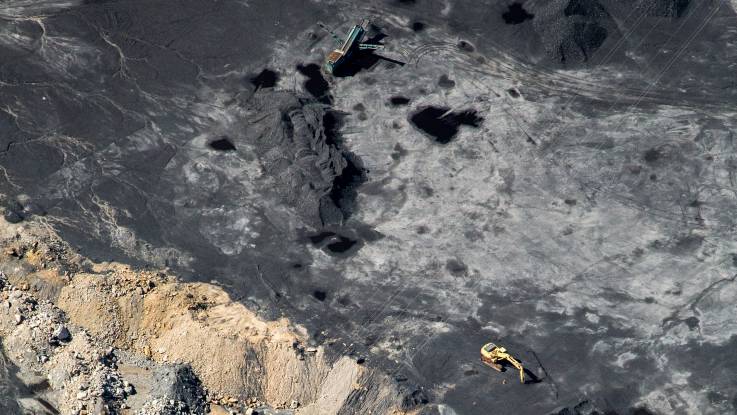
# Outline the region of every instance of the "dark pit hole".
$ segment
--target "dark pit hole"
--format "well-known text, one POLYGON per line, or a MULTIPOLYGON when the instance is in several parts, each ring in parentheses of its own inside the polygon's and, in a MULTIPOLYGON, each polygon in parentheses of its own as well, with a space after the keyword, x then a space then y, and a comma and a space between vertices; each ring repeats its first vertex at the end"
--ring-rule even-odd
POLYGON ((644 160, 649 163, 652 163, 658 160, 661 156, 661 154, 659 150, 655 148, 651 148, 644 153, 644 160))
POLYGON ((364 364, 366 360, 365 358, 361 357, 360 357, 356 359, 356 363, 360 365, 364 364))
POLYGON ((687 326, 692 331, 698 328, 700 323, 700 321, 697 317, 693 316, 683 320, 683 321, 687 326))
POLYGON ((304 266, 300 263, 294 263, 292 266, 293 269, 300 269, 304 266))
POLYGON ((392 106, 403 106, 407 105, 412 101, 408 98, 403 96, 392 96, 389 101, 392 106))
POLYGON ((442 75, 439 79, 438 81, 438 85, 442 88, 449 89, 454 88, 456 84, 456 82, 452 80, 446 75, 442 75))
POLYGON ((356 246, 357 241, 351 239, 343 236, 338 236, 337 240, 326 245, 326 250, 327 248, 330 252, 337 253, 342 253, 346 252, 351 249, 355 244, 356 246))
POLYGON ((427 26, 423 23, 418 21, 416 21, 412 23, 411 27, 414 32, 418 32, 423 31, 426 27, 427 26))
POLYGON ((312 294, 314 298, 322 302, 326 300, 327 294, 325 291, 319 290, 314 290, 312 294))
POLYGON ((250 82, 258 89, 267 88, 271 88, 275 86, 279 79, 279 77, 277 73, 268 69, 264 69, 262 72, 257 75, 250 78, 250 82))
POLYGON ((564 203, 570 206, 575 206, 577 204, 577 200, 573 199, 566 199, 565 198, 564 203))
POLYGON ((452 275, 457 276, 465 275, 468 269, 466 265, 462 262, 458 260, 454 259, 449 259, 446 263, 445 267, 452 275))
POLYGON ((329 196, 332 201, 341 211, 346 219, 349 217, 355 208, 355 202, 357 195, 357 188, 367 180, 367 172, 363 167, 359 158, 352 153, 346 151, 343 154, 347 163, 340 175, 334 178, 332 187, 329 196))
POLYGON ((526 21, 534 18, 534 14, 528 13, 523 7, 521 3, 516 2, 509 5, 508 10, 502 14, 502 18, 503 18, 506 24, 515 25, 520 24, 526 21))
POLYGON ((433 137, 438 144, 448 144, 457 134, 461 125, 465 125, 477 128, 483 123, 483 118, 479 116, 475 110, 468 110, 457 112, 449 112, 449 108, 429 106, 422 109, 416 112, 410 117, 410 121, 415 127, 433 137))
POLYGON ((511 88, 507 90, 507 93, 513 98, 518 98, 520 97, 520 93, 515 89, 513 88, 511 88))
POLYGON ((322 232, 320 233, 315 235, 309 236, 310 243, 315 244, 315 245, 320 244, 327 239, 335 235, 335 233, 331 232, 322 232))
POLYGON ((21 203, 16 200, 13 200, 6 204, 5 217, 6 221, 10 223, 18 223, 24 220, 34 212, 34 208, 33 204, 24 207, 21 203))
POLYGON ((684 13, 687 9, 690 3, 690 0, 675 0, 673 5, 672 6, 675 10, 675 14, 678 18, 682 17, 684 13))
POLYGON ((471 53, 470 52, 475 52, 475 47, 470 43, 469 42, 464 40, 460 40, 457 44, 457 47, 463 51, 471 53))
POLYGON ((313 63, 314 64, 302 65, 298 65, 297 70, 303 75, 307 77, 307 79, 304 84, 304 89, 319 101, 326 104, 332 104, 332 98, 329 93, 330 86, 323 76, 319 66, 313 63))
POLYGON ((228 138, 224 137, 213 141, 208 144, 213 149, 219 151, 233 151, 237 150, 235 146, 228 138))
POLYGON ((335 146, 340 146, 342 142, 340 135, 340 129, 342 128, 346 114, 329 110, 323 116, 323 131, 325 135, 327 144, 335 146))

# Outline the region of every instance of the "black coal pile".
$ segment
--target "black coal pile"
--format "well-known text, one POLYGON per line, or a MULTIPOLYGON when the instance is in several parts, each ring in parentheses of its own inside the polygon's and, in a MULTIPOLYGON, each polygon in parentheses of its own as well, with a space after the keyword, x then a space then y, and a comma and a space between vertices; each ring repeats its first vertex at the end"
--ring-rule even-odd
POLYGON ((290 92, 278 91, 261 91, 245 104, 249 123, 245 135, 255 146, 257 155, 266 173, 274 178, 276 191, 309 225, 322 226, 341 224, 350 214, 355 196, 355 188, 366 178, 358 156, 341 149, 334 126, 335 118, 329 107, 313 99, 299 97, 290 92))
POLYGON ((535 10, 534 26, 544 44, 545 52, 550 59, 562 64, 578 64, 590 61, 595 52, 601 48, 608 39, 619 36, 619 31, 613 19, 601 3, 596 0, 554 0, 546 3, 539 10, 535 10))

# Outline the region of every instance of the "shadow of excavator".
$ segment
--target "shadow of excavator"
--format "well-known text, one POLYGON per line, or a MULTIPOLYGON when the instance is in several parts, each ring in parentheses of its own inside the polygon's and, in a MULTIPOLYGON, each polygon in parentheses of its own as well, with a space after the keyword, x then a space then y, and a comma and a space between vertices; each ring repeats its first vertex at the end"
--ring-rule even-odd
MULTIPOLYGON (((534 384, 541 383, 544 379, 539 378, 536 374, 527 368, 522 368, 525 375, 525 379, 524 384, 534 384)), ((506 361, 499 362, 502 368, 499 372, 505 372, 509 369, 510 370, 517 371, 517 369, 510 363, 506 361)), ((523 363, 523 360, 519 360, 520 363, 523 363)))
MULTIPOLYGON (((389 62, 403 67, 407 63, 378 54, 376 49, 360 49, 354 51, 350 58, 343 63, 333 72, 333 76, 338 77, 349 77, 354 76, 360 72, 372 68, 381 61, 389 62)), ((382 33, 378 33, 366 41, 366 43, 382 45, 380 42, 388 36, 382 33)))

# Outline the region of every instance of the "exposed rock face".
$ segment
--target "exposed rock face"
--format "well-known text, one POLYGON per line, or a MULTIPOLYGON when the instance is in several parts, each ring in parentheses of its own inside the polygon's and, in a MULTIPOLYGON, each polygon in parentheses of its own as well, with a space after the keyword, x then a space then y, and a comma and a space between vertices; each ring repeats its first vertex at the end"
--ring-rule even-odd
MULTIPOLYGON (((106 407, 113 415, 128 407, 138 415, 205 414, 219 405, 238 410, 266 405, 296 410, 296 414, 388 413, 408 408, 402 393, 387 374, 367 367, 350 358, 332 353, 325 347, 305 347, 308 338, 299 327, 294 327, 285 319, 266 322, 218 287, 202 283, 182 283, 160 272, 139 272, 118 264, 94 264, 69 251, 54 237, 44 231, 27 232, 27 228, 0 222, 0 268, 0 338, 12 364, 0 365, 0 371, 14 363, 23 371, 39 373, 49 379, 40 397, 50 396, 48 405, 59 408, 63 414, 106 407)), ((0 400, 0 407, 14 408, 12 399, 7 402, 0 400)))
POLYGON ((352 188, 362 180, 363 174, 360 161, 357 157, 339 148, 333 128, 334 119, 327 106, 313 100, 299 97, 289 92, 264 91, 258 93, 245 104, 249 123, 244 136, 254 145, 260 161, 267 173, 273 177, 276 190, 286 203, 298 210, 301 216, 310 224, 319 226, 341 223, 350 213, 352 188))

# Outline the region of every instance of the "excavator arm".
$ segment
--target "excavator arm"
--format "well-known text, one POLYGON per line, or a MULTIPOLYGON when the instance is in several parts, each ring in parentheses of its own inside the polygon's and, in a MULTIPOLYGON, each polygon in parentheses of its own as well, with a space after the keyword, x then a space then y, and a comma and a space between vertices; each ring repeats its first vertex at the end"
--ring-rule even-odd
POLYGON ((523 366, 513 357, 508 353, 507 353, 505 348, 498 346, 493 343, 486 343, 481 350, 481 358, 482 362, 498 371, 502 371, 504 367, 499 363, 504 360, 508 361, 514 367, 519 370, 521 383, 525 384, 525 374, 523 366))
POLYGON ((507 354, 506 358, 515 368, 519 370, 521 383, 525 384, 525 375, 523 366, 514 358, 510 355, 507 354))
POLYGON ((361 43, 358 45, 360 50, 374 50, 383 49, 385 45, 373 44, 361 43))

